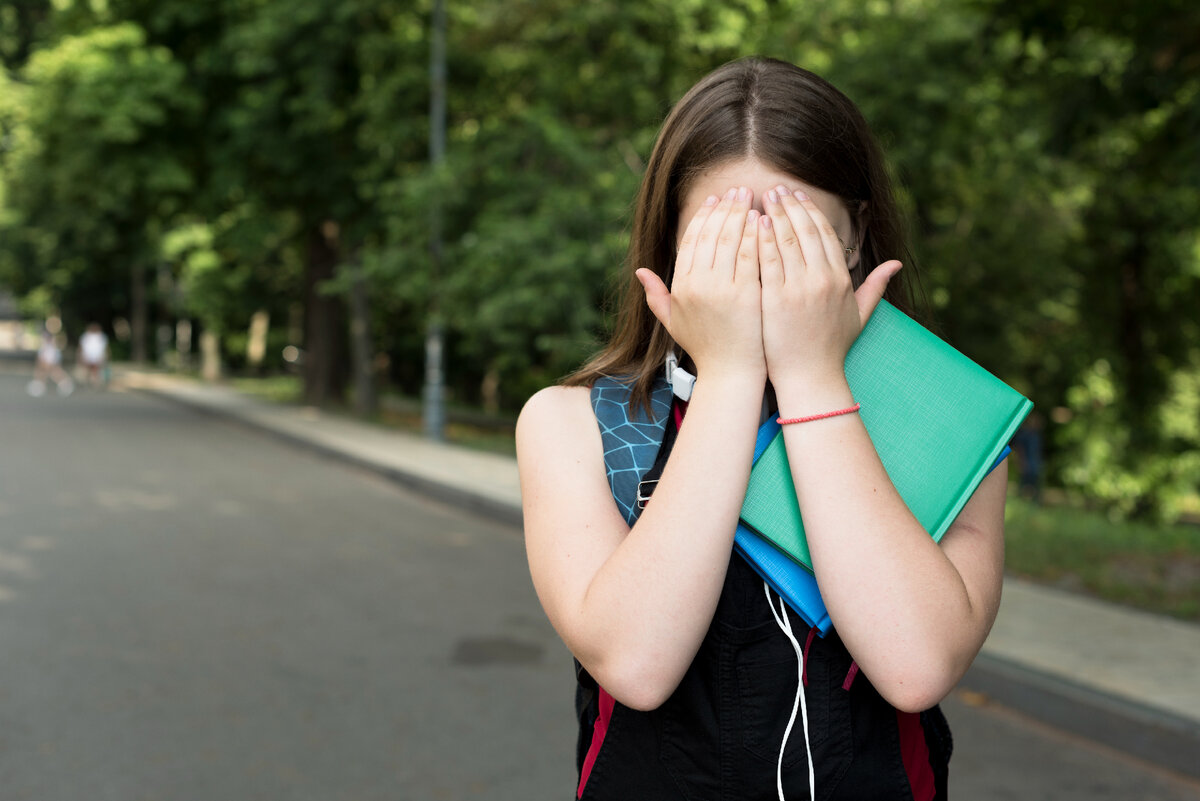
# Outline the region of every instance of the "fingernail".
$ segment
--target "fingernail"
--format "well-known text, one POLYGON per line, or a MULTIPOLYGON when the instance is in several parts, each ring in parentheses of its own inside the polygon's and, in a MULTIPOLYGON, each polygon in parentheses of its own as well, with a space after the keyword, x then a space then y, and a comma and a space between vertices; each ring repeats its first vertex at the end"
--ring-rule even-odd
POLYGON ((766 195, 767 199, 773 204, 778 203, 779 198, 777 192, 774 190, 769 190, 766 195))
POLYGON ((799 200, 804 201, 809 200, 809 197, 805 193, 797 191, 794 196, 799 200))
POLYGON ((725 193, 724 198, 726 200, 732 200, 736 196, 737 190, 736 188, 731 188, 725 193))
POLYGON ((719 198, 715 195, 709 195, 704 202, 704 206, 711 206, 715 205, 719 202, 719 198))
POLYGON ((789 191, 787 187, 783 185, 779 185, 776 189, 779 196, 785 196, 789 194, 789 191))
POLYGON ((760 223, 764 229, 771 229, 773 224, 770 216, 763 214, 760 219, 760 223))
POLYGON ((752 208, 748 213, 748 219, 751 224, 755 223, 760 215, 758 211, 752 208))
POLYGON ((744 201, 749 199, 750 195, 749 189, 745 187, 741 187, 737 189, 736 199, 739 201, 744 201))

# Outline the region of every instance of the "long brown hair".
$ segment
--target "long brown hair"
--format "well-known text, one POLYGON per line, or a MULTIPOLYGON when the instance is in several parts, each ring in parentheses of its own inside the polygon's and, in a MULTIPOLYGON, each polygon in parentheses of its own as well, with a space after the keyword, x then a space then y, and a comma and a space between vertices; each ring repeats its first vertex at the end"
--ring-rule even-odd
POLYGON ((779 60, 752 56, 723 65, 700 80, 672 109, 659 132, 637 196, 615 331, 607 346, 563 382, 567 385, 589 385, 602 375, 632 379, 632 402, 648 409, 651 388, 675 342, 645 304, 644 291, 633 273, 641 267, 651 268, 671 287, 681 206, 694 178, 718 165, 751 157, 842 199, 851 215, 861 258, 851 273, 855 288, 878 263, 898 257, 907 267, 889 282, 886 299, 910 312, 912 261, 884 159, 859 109, 841 92, 816 74, 779 60))

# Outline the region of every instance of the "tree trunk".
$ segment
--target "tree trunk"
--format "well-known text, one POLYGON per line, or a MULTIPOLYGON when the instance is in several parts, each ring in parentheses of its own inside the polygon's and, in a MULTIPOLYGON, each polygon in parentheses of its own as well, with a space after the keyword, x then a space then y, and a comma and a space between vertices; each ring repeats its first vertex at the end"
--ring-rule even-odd
POLYGON ((321 291, 322 284, 334 277, 338 259, 338 240, 336 223, 327 222, 311 232, 308 241, 305 281, 305 303, 304 320, 305 334, 303 372, 305 402, 310 405, 323 406, 343 400, 348 376, 345 354, 345 315, 343 305, 339 297, 321 291))
POLYGON ((355 409, 360 415, 371 416, 377 411, 377 397, 374 376, 374 360, 370 329, 369 298, 361 264, 356 261, 350 266, 351 274, 350 301, 351 315, 351 343, 354 366, 355 386, 355 409))
POLYGON ((489 367, 482 380, 480 389, 481 393, 482 406, 485 413, 494 415, 499 413, 500 407, 500 377, 499 372, 494 365, 489 367))
POLYGON ((261 374, 266 350, 270 319, 269 311, 260 309, 252 315, 248 333, 246 355, 247 365, 254 374, 261 374))
POLYGON ((201 374, 204 381, 215 382, 221 379, 220 340, 216 333, 208 329, 204 329, 201 333, 200 341, 201 359, 201 374))
POLYGON ((1120 267, 1118 337, 1123 364, 1123 380, 1125 392, 1135 424, 1135 436, 1140 434, 1147 415, 1156 400, 1156 382, 1146 337, 1145 261, 1147 254, 1142 236, 1138 231, 1133 245, 1123 256, 1120 267))
POLYGON ((175 340, 178 364, 177 369, 186 371, 190 369, 191 363, 192 340, 193 328, 190 319, 181 319, 175 325, 175 340))
POLYGON ((130 324, 131 330, 131 359, 134 363, 142 364, 147 361, 148 309, 146 286, 146 277, 144 265, 135 260, 131 268, 130 324))

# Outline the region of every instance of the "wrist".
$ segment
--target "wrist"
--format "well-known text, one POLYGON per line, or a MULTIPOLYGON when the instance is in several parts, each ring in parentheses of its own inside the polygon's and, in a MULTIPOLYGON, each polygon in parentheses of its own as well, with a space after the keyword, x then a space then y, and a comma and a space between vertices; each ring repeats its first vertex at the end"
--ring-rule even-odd
POLYGON ((852 407, 856 402, 843 374, 842 375, 807 379, 799 377, 792 377, 774 385, 779 417, 796 418, 822 414, 852 407))
POLYGON ((694 404, 698 397, 702 403, 714 402, 722 404, 731 403, 737 405, 744 403, 757 409, 761 404, 766 385, 765 371, 742 370, 710 371, 697 376, 690 403, 694 404))
POLYGON ((744 385, 754 387, 760 391, 765 385, 767 381, 767 371, 765 362, 738 361, 734 362, 700 365, 696 364, 696 384, 703 382, 733 386, 744 385))
POLYGON ((814 414, 795 418, 785 418, 781 416, 776 418, 776 422, 782 425, 794 424, 798 424, 817 421, 856 413, 860 410, 861 406, 857 401, 854 405, 845 408, 832 410, 827 412, 814 414))

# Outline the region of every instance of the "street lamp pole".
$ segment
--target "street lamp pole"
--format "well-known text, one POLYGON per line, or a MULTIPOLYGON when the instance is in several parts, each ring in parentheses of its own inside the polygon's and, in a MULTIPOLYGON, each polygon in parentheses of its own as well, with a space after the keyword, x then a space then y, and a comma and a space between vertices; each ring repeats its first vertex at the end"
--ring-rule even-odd
MULTIPOLYGON (((440 198, 436 190, 430 199, 431 297, 430 310, 425 347, 424 425, 426 436, 436 441, 444 440, 444 375, 443 362, 444 342, 441 300, 441 275, 443 263, 442 214, 440 198)), ((444 158, 446 134, 446 14, 444 0, 434 0, 432 23, 430 77, 431 89, 430 114, 430 143, 429 154, 431 170, 435 176, 439 175, 444 158)))

